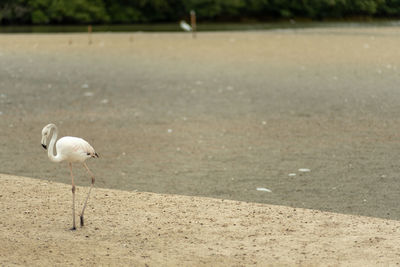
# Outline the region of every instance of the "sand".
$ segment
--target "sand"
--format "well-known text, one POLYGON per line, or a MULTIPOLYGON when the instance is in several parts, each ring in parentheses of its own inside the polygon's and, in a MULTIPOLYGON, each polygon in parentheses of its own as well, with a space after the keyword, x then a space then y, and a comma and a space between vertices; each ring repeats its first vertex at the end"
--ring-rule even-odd
MULTIPOLYGON (((400 241, 398 237, 400 222, 389 220, 324 212, 313 210, 200 197, 192 197, 142 192, 132 192, 95 188, 86 213, 86 225, 74 231, 69 230, 71 223, 71 195, 70 186, 64 184, 23 177, 0 174, 0 265, 5 266, 23 265, 28 266, 70 265, 91 266, 107 265, 118 266, 233 266, 301 265, 316 266, 355 265, 359 266, 394 265, 400 264, 400 241)), ((89 188, 77 187, 78 206, 80 206, 89 188)))

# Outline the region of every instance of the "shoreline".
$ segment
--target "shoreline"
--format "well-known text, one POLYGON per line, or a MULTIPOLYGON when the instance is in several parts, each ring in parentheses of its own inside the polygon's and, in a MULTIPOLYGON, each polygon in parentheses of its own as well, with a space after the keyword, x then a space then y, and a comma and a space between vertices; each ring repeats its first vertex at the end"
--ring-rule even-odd
MULTIPOLYGON (((202 33, 219 32, 217 33, 232 32, 240 32, 266 30, 264 31, 277 30, 290 30, 321 29, 329 29, 333 27, 350 28, 385 27, 397 27, 400 23, 400 19, 389 19, 362 17, 357 17, 339 20, 332 20, 328 19, 321 21, 298 18, 270 21, 256 21, 234 22, 200 22, 198 26, 197 32, 202 33), (249 29, 250 25, 253 28, 249 29)), ((177 22, 159 23, 148 24, 144 23, 128 24, 92 24, 93 30, 93 34, 122 33, 128 34, 149 33, 175 33, 188 34, 181 30, 177 22)), ((87 28, 88 24, 72 25, 0 25, 0 34, 74 34, 82 33, 87 34, 87 28)))

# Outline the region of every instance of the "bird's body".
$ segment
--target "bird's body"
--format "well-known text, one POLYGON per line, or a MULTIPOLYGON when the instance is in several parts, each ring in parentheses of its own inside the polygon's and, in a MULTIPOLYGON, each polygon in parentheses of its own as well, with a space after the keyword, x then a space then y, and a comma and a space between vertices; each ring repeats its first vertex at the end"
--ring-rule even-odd
POLYGON ((53 131, 51 139, 49 143, 48 156, 51 161, 56 162, 67 161, 69 165, 72 182, 73 206, 73 225, 72 230, 76 230, 75 221, 75 189, 74 178, 72 172, 72 163, 77 162, 82 163, 92 178, 92 182, 85 202, 80 216, 80 222, 82 227, 84 225, 84 221, 83 217, 87 202, 89 198, 90 193, 95 181, 94 175, 93 174, 86 165, 85 160, 92 157, 94 158, 98 157, 98 155, 90 144, 82 138, 69 136, 63 137, 56 141, 57 137, 58 131, 57 127, 53 124, 48 124, 43 128, 42 133, 42 141, 41 141, 43 148, 47 149, 47 139, 52 131, 53 131), (54 145, 56 149, 56 154, 54 154, 54 145))
POLYGON ((88 142, 81 138, 68 136, 66 136, 59 139, 56 143, 56 147, 57 155, 59 154, 61 158, 61 161, 76 162, 83 162, 88 159, 92 157, 97 157, 97 154, 93 148, 88 142))

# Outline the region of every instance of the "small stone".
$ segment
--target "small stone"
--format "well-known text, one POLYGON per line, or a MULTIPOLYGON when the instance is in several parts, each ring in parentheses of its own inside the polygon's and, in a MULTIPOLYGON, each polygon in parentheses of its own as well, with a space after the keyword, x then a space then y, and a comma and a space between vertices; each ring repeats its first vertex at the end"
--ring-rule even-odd
POLYGON ((85 91, 84 96, 89 97, 93 96, 95 94, 92 92, 86 92, 85 91))

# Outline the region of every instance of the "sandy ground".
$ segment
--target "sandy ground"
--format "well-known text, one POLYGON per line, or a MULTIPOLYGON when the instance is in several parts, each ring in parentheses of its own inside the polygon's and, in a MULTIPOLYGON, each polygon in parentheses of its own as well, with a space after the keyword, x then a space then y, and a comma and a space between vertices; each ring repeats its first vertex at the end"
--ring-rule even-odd
MULTIPOLYGON (((88 45, 86 34, 1 34, 0 40, 0 172, 66 183, 71 183, 67 166, 50 162, 40 144, 40 131, 49 121, 58 124, 61 135, 81 136, 94 145, 101 158, 87 162, 97 176, 96 187, 219 198, 273 204, 400 220, 400 185, 399 181, 400 117, 400 65, 400 31, 398 27, 365 27, 270 31, 201 33, 195 41, 185 33, 143 33, 93 34, 93 43, 88 45), (310 168, 311 172, 304 174, 298 172, 298 168, 310 168), (257 187, 269 188, 271 193, 256 191, 257 187)), ((79 165, 75 169, 78 185, 89 185, 90 181, 79 165)))
MULTIPOLYGON (((29 266, 64 266, 69 265, 92 266, 219 266, 280 265, 333 266, 338 265, 355 266, 400 265, 400 241, 398 237, 400 222, 375 218, 329 213, 321 211, 207 198, 138 192, 131 192, 96 188, 88 206, 85 226, 74 231, 68 230, 71 223, 71 198, 70 187, 64 184, 28 178, 0 174, 0 264, 4 266, 22 265, 29 266)), ((78 204, 81 205, 88 188, 79 187, 77 191, 78 204)))

